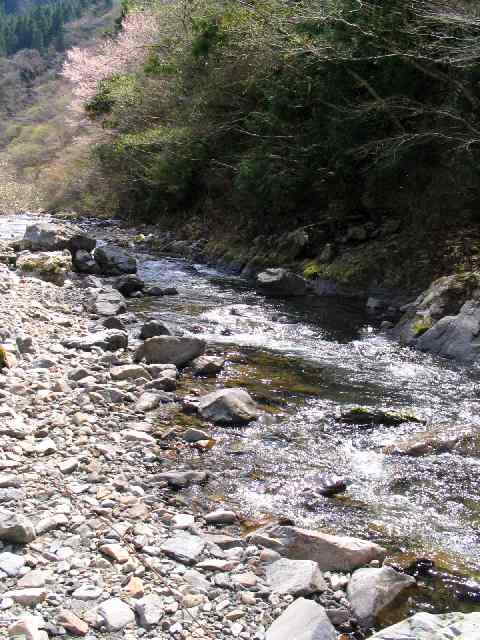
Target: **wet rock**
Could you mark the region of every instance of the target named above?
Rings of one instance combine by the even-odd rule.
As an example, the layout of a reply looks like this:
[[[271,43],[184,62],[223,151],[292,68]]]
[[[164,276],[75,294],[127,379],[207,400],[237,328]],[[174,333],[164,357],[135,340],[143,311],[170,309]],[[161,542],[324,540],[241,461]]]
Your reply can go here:
[[[101,604],[98,608],[98,613],[107,631],[119,631],[123,629],[128,625],[135,622],[135,616],[133,610],[124,602],[118,598],[111,598]]]
[[[416,614],[408,619],[387,628],[371,636],[370,640],[450,640],[454,638],[462,638],[462,640],[476,640],[480,635],[480,613],[476,612],[467,614],[456,612],[440,615],[435,615],[423,612]]]
[[[326,613],[325,609],[320,605],[315,602],[303,598],[299,598],[291,604],[285,610],[273,623],[267,631],[265,640],[336,640],[337,634]]]
[[[346,491],[347,487],[347,483],[345,478],[337,475],[326,473],[318,474],[311,479],[311,488],[314,492],[324,496],[332,496]]]
[[[123,331],[125,330],[125,326],[123,322],[119,317],[115,316],[107,316],[102,322],[102,326],[107,329],[117,329]]]
[[[148,339],[153,337],[165,335],[170,336],[174,335],[169,326],[163,322],[159,320],[151,320],[144,324],[141,329],[140,334],[140,339]]]
[[[86,274],[95,275],[100,274],[100,269],[98,265],[92,256],[90,252],[82,249],[76,250],[73,254],[73,264],[77,272]]]
[[[188,487],[192,484],[202,484],[208,480],[208,472],[202,471],[171,471],[158,474],[154,477],[158,480],[165,480],[173,488],[179,489]]]
[[[386,607],[404,590],[416,584],[415,579],[408,575],[396,571],[391,567],[385,566],[381,568],[363,568],[354,572],[347,588],[347,594],[355,616],[363,627],[370,627],[374,622],[377,615]]]
[[[182,366],[186,364],[203,353],[205,346],[205,341],[198,338],[165,336],[158,336],[146,340],[137,350],[135,354],[135,361],[140,363],[143,359],[149,364],[173,364],[177,366]]]
[[[135,606],[135,609],[138,616],[140,625],[146,629],[150,629],[154,627],[159,623],[163,616],[163,603],[161,598],[155,594],[149,594],[137,602]]]
[[[221,389],[201,397],[198,403],[198,411],[203,418],[222,424],[242,424],[247,423],[257,418],[259,414],[259,410],[255,402],[247,392],[241,389]]]
[[[17,544],[27,544],[33,541],[36,535],[34,527],[31,521],[27,518],[21,515],[18,515],[13,512],[1,509],[0,512],[0,540]]]
[[[182,437],[186,442],[193,443],[204,440],[209,440],[210,436],[204,431],[197,429],[193,428],[189,428],[182,433]]]
[[[312,593],[326,591],[327,585],[318,566],[315,562],[308,560],[290,560],[286,558],[282,558],[266,566],[266,573],[267,581],[273,591],[280,593],[289,594],[296,596],[308,595]]]
[[[134,274],[137,270],[137,263],[136,259],[130,256],[120,248],[112,245],[106,245],[101,247],[97,247],[94,253],[95,260],[99,266],[101,274],[107,276],[113,276],[125,274]]]
[[[356,407],[342,412],[338,419],[348,424],[355,424],[361,426],[380,425],[397,426],[407,422],[424,423],[424,421],[409,413],[399,413],[386,411],[379,409],[370,409],[362,407]]]
[[[94,314],[102,316],[114,316],[126,311],[126,301],[120,292],[110,287],[104,287],[101,289],[92,289],[84,303],[87,311]]]
[[[220,525],[228,525],[233,524],[237,521],[237,517],[235,512],[227,510],[216,510],[216,511],[208,513],[205,517],[207,524]]]
[[[69,339],[62,341],[64,347],[78,349],[84,351],[90,351],[95,347],[99,347],[106,351],[114,351],[127,348],[128,344],[128,335],[126,332],[112,329],[101,332],[95,333],[79,338]]]
[[[257,289],[260,293],[274,297],[283,297],[303,295],[307,293],[308,287],[307,282],[299,276],[283,268],[270,268],[257,275],[256,282]]]
[[[373,560],[384,561],[386,550],[374,543],[362,539],[344,536],[334,536],[316,531],[289,526],[274,525],[265,529],[265,533],[277,543],[274,550],[280,552],[282,556],[292,559],[312,560],[318,564],[320,569],[324,571],[349,571],[358,567],[367,565]]]
[[[193,371],[194,375],[199,376],[213,377],[214,376],[221,372],[224,366],[225,362],[223,358],[211,356],[204,356],[197,357],[192,363]]]
[[[128,297],[135,293],[144,289],[145,285],[144,281],[137,276],[132,274],[126,274],[121,276],[116,280],[114,284],[114,288],[120,291],[124,296]]]
[[[191,534],[182,532],[169,539],[162,545],[161,549],[164,554],[175,559],[185,564],[193,564],[199,559],[206,545],[206,541],[198,536],[191,535]]]
[[[470,427],[460,426],[442,427],[418,434],[406,440],[397,442],[384,448],[384,452],[393,455],[403,455],[415,457],[450,452],[456,452],[462,455],[476,456],[480,456],[480,430],[474,426]]]

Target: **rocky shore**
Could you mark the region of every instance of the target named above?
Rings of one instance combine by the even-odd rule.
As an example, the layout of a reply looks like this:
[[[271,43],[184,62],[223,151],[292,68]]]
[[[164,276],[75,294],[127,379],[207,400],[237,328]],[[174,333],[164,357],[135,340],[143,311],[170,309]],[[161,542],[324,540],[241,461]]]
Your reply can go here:
[[[33,229],[29,231],[17,257],[5,247],[3,261],[19,268],[0,265],[0,583],[0,623],[9,636],[37,640],[58,636],[136,638],[280,640],[360,640],[369,636],[380,640],[442,640],[459,635],[470,640],[480,635],[480,614],[418,615],[375,634],[378,616],[415,589],[416,578],[384,563],[386,550],[367,540],[299,528],[292,521],[278,521],[249,531],[242,524],[242,517],[226,502],[211,512],[184,498],[181,492],[192,483],[208,487],[209,472],[182,463],[182,449],[196,447],[207,452],[213,424],[225,428],[255,420],[262,411],[244,389],[220,389],[202,396],[175,393],[179,379],[214,376],[222,369],[222,359],[208,353],[208,343],[193,335],[179,335],[157,320],[138,325],[121,290],[131,296],[145,289],[132,287],[136,260],[117,247],[102,249],[99,260],[92,252],[96,242],[80,241],[77,232],[58,228],[32,246]],[[199,416],[205,429],[185,428],[173,422],[165,429],[171,406]],[[79,251],[82,259],[97,275],[79,273]]]

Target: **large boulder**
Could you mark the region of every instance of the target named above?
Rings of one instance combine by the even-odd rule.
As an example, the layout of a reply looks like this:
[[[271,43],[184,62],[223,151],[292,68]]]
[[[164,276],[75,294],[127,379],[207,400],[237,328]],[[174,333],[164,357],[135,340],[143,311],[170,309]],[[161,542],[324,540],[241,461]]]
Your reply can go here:
[[[61,251],[41,252],[33,253],[29,251],[23,251],[17,257],[17,269],[25,274],[32,275],[61,286],[64,284],[68,275],[72,270],[72,261],[71,254],[67,251]]]
[[[250,395],[245,391],[241,389],[221,389],[203,396],[198,403],[198,410],[201,416],[206,419],[221,424],[242,424],[247,423],[257,418],[259,414],[258,407]]]
[[[345,536],[335,536],[317,531],[288,526],[275,525],[267,527],[263,530],[265,539],[271,541],[273,547],[283,556],[291,559],[310,560],[316,562],[322,571],[349,571],[367,565],[373,560],[383,561],[386,555],[386,550],[375,543],[361,539]]]
[[[121,276],[116,280],[114,284],[114,288],[118,290],[125,296],[129,296],[135,293],[144,289],[145,285],[144,281],[137,276],[133,274],[126,274]]]
[[[141,328],[140,334],[140,338],[147,339],[158,336],[167,335],[173,336],[173,332],[169,326],[160,320],[150,320],[144,324]]]
[[[463,640],[478,640],[480,636],[480,612],[476,612],[467,614],[458,612],[437,615],[421,612],[399,623],[384,629],[370,637],[370,640],[451,640],[455,638]]]
[[[416,434],[404,440],[395,441],[394,443],[385,447],[384,452],[388,454],[410,456],[414,457],[452,452],[462,455],[473,456],[480,456],[480,428],[474,425],[470,426],[455,425],[451,426],[443,426]]]
[[[300,596],[327,590],[327,585],[318,566],[315,562],[308,560],[292,560],[285,558],[280,559],[268,565],[266,569],[266,575],[267,581],[272,591],[285,594],[291,594],[295,596]]]
[[[77,227],[70,225],[47,223],[37,223],[27,226],[22,242],[22,248],[34,251],[60,251],[68,249],[73,253],[80,250],[92,251],[96,245],[96,240],[84,233]]]
[[[347,595],[355,615],[361,626],[367,628],[373,625],[377,615],[390,604],[403,591],[415,585],[416,582],[414,578],[406,574],[398,572],[390,566],[384,566],[380,568],[362,568],[354,572],[347,588]]]
[[[100,273],[100,269],[97,263],[93,258],[91,253],[83,249],[80,249],[73,252],[73,263],[75,268],[77,272],[82,273],[95,275]]]
[[[89,334],[79,338],[67,339],[62,342],[63,346],[69,348],[73,348],[84,351],[91,351],[94,347],[98,347],[106,351],[115,351],[119,349],[127,348],[128,344],[128,335],[126,332],[113,329],[101,332]]]
[[[95,249],[94,256],[95,260],[99,266],[101,274],[107,276],[115,276],[125,274],[132,274],[137,272],[137,263],[136,259],[130,256],[121,248],[111,245],[104,245]]]
[[[135,361],[138,362],[145,360],[147,364],[174,364],[179,367],[183,366],[203,353],[205,349],[205,341],[198,338],[190,337],[178,337],[161,335],[147,339],[137,350],[134,357]]]
[[[126,302],[122,294],[117,290],[107,286],[100,289],[91,289],[84,303],[85,308],[88,312],[102,316],[112,316],[120,314],[127,310]]]
[[[266,640],[337,640],[337,635],[335,629],[330,621],[324,608],[320,605],[313,601],[299,598],[286,608],[284,612],[275,620],[267,631],[266,636]]]
[[[257,275],[256,282],[256,287],[259,292],[268,296],[277,297],[283,297],[305,295],[308,289],[308,283],[301,277],[283,268],[269,268]]]
[[[476,272],[467,274],[447,276],[438,279],[413,302],[403,308],[404,314],[392,331],[393,336],[398,338],[401,342],[444,357],[457,359],[466,362],[472,362],[478,359],[479,353],[478,335],[480,331],[480,276]]]

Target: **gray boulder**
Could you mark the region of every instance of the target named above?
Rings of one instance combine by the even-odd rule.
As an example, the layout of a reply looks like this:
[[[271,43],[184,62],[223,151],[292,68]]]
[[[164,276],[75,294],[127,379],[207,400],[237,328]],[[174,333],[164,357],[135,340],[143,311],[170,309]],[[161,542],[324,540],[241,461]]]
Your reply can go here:
[[[273,525],[259,531],[256,535],[263,532],[267,541],[271,540],[270,546],[283,556],[292,559],[311,560],[317,563],[321,571],[350,571],[356,568],[367,565],[373,560],[383,561],[386,555],[386,550],[373,542],[346,536],[335,536],[318,531],[289,526]]]
[[[213,391],[200,399],[198,403],[198,411],[203,418],[222,424],[244,424],[256,419],[260,412],[252,397],[247,392],[242,389],[220,389],[217,391]]]
[[[112,245],[104,245],[106,246],[97,247],[94,253],[95,260],[99,266],[101,275],[113,276],[132,273],[136,273],[137,269],[137,263],[136,259],[130,256],[120,248]]]
[[[73,253],[79,250],[85,250],[90,253],[96,246],[96,240],[92,238],[83,232],[78,227],[71,225],[48,223],[37,223],[27,226],[22,242],[22,247],[34,251],[59,251],[68,249]]]
[[[84,305],[86,310],[91,313],[107,317],[117,315],[124,312],[127,308],[125,299],[120,292],[110,287],[105,286],[100,289],[92,289],[86,298]]]
[[[476,612],[467,614],[458,612],[436,615],[421,612],[416,614],[408,619],[387,628],[371,636],[369,640],[451,640],[455,638],[463,640],[477,640],[480,636],[480,613]]]
[[[297,596],[308,595],[312,593],[326,591],[327,585],[318,566],[315,562],[308,560],[291,560],[286,558],[282,558],[266,566],[266,575],[267,581],[273,591],[285,594],[290,594]]]
[[[256,287],[259,292],[268,296],[277,297],[283,297],[305,295],[308,289],[308,283],[301,277],[283,268],[270,268],[257,275],[256,282]]]
[[[167,335],[172,336],[173,333],[169,326],[160,320],[150,320],[143,325],[140,332],[140,339],[146,339],[158,336]]]
[[[222,389],[201,397],[198,403],[198,410],[201,416],[206,419],[217,423],[226,424],[242,424],[247,423],[257,418],[259,414],[259,410],[255,402],[247,392],[241,389]]]
[[[128,344],[128,335],[126,332],[113,329],[92,334],[79,338],[69,339],[62,341],[64,347],[78,349],[84,351],[89,351],[96,346],[106,351],[115,351],[119,349],[127,348]]]
[[[113,286],[125,296],[130,296],[135,293],[143,290],[145,285],[144,281],[137,276],[133,274],[126,274],[119,277],[115,282]]]
[[[0,512],[0,540],[16,544],[26,544],[33,541],[36,536],[35,530],[33,524],[28,518],[10,511],[2,509]]]
[[[266,636],[266,640],[337,640],[337,635],[335,629],[330,621],[324,608],[320,605],[313,601],[299,598],[286,608],[284,612],[275,620],[267,631]]]
[[[177,366],[183,366],[203,353],[205,349],[205,341],[198,338],[187,337],[161,336],[158,336],[147,339],[137,350],[134,357],[136,362],[140,362],[144,360],[149,364],[174,364]]]
[[[156,475],[154,479],[161,481],[166,481],[169,485],[171,487],[175,489],[180,489],[185,488],[193,484],[203,484],[208,480],[209,476],[208,472],[204,471],[196,471],[190,470],[188,471],[176,471],[164,472]]]
[[[82,249],[78,249],[73,254],[73,264],[77,272],[94,275],[99,274],[100,272],[99,266],[93,258],[90,252]]]
[[[391,603],[404,590],[415,585],[416,581],[413,577],[396,571],[391,566],[384,566],[380,568],[363,568],[354,572],[347,588],[347,595],[355,615],[361,626],[367,628],[373,625],[377,615]]]

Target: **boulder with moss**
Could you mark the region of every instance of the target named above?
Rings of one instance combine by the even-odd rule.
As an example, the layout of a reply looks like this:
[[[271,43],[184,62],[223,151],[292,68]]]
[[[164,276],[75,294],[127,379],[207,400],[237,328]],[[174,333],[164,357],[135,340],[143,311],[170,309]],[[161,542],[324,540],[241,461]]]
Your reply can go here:
[[[64,284],[68,274],[72,273],[72,258],[69,251],[62,251],[40,252],[33,253],[28,251],[23,251],[17,257],[17,269],[27,275],[35,276],[60,286]]]

